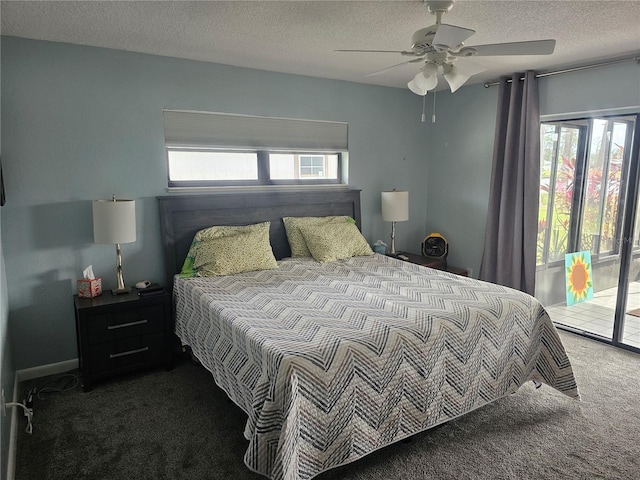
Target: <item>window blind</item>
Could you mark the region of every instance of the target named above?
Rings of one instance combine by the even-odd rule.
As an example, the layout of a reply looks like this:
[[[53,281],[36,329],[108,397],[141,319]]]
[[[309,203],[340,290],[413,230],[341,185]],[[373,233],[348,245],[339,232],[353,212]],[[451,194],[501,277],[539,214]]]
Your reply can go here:
[[[339,122],[292,119],[207,112],[164,110],[164,122],[165,142],[168,147],[205,148],[240,148],[308,150],[325,151],[348,151],[348,122]]]

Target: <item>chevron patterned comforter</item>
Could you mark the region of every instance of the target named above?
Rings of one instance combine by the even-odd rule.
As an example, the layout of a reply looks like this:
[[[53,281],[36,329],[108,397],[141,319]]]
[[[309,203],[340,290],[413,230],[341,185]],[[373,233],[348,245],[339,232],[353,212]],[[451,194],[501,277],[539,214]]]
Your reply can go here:
[[[219,277],[176,279],[174,289],[176,312],[175,330],[229,396],[248,416],[244,434],[250,443],[244,459],[250,469],[273,479],[310,479],[321,472],[362,457],[382,447],[466,413],[513,392],[529,379],[543,382],[573,398],[579,395],[569,359],[546,311],[534,298],[515,290],[418,266],[377,254],[322,265],[308,258],[280,260],[278,269]]]

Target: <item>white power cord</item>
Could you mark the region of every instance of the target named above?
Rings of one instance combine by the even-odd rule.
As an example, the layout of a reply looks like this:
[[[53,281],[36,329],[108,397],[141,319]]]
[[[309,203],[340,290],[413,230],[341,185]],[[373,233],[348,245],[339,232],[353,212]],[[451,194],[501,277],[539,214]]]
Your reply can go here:
[[[21,403],[15,402],[10,402],[5,404],[5,407],[9,408],[12,407],[20,407],[24,410],[24,414],[27,418],[27,424],[26,431],[28,434],[32,434],[33,427],[32,426],[33,409],[29,408],[25,405]]]
[[[75,388],[79,383],[79,379],[76,375],[70,374],[65,374],[59,378],[49,381],[39,388],[33,388],[28,391],[24,400],[24,403],[15,402],[5,403],[4,408],[19,407],[23,409],[24,415],[27,419],[26,433],[32,434],[33,428],[32,424],[34,395],[37,394],[37,398],[42,400],[44,397],[43,393],[58,392],[64,392]],[[63,385],[58,385],[63,379],[67,382]],[[4,390],[2,399],[4,401]]]

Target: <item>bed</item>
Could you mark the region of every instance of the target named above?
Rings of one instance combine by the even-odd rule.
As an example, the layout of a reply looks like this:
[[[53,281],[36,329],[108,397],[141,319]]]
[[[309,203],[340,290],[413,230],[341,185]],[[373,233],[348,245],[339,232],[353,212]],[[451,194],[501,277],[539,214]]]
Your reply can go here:
[[[322,264],[309,257],[292,257],[282,217],[347,215],[360,227],[360,191],[338,189],[326,191],[171,196],[159,197],[167,282],[173,289],[176,334],[212,374],[214,381],[248,415],[244,434],[249,443],[244,459],[248,468],[272,479],[300,480],[312,478],[324,471],[358,459],[381,448],[469,412],[513,392],[528,380],[544,383],[573,398],[580,398],[571,365],[556,331],[544,308],[533,297],[504,287],[419,266],[379,254],[361,255]],[[196,232],[213,225],[247,225],[269,220],[270,240],[278,268],[202,278],[181,278],[177,276]]]

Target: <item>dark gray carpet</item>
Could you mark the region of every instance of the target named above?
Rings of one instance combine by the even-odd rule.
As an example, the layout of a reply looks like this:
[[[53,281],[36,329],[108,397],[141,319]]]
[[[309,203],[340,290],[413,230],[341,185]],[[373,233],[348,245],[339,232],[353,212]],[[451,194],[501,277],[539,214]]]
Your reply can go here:
[[[536,390],[530,382],[514,394],[433,430],[415,436],[412,442],[395,444],[351,464],[323,473],[317,480],[364,479],[635,479],[640,478],[640,356],[567,333],[561,334],[576,373],[582,401],[572,400],[546,386]],[[246,417],[215,385],[209,373],[187,361],[180,361],[173,371],[153,370],[116,378],[97,385],[91,393],[83,393],[80,387],[63,393],[48,394],[45,399],[35,401],[33,435],[26,435],[21,421],[18,443],[16,480],[99,479],[220,479],[249,480],[265,478],[249,471],[242,462],[247,443],[242,434]],[[43,383],[45,379],[22,383],[21,390]]]

